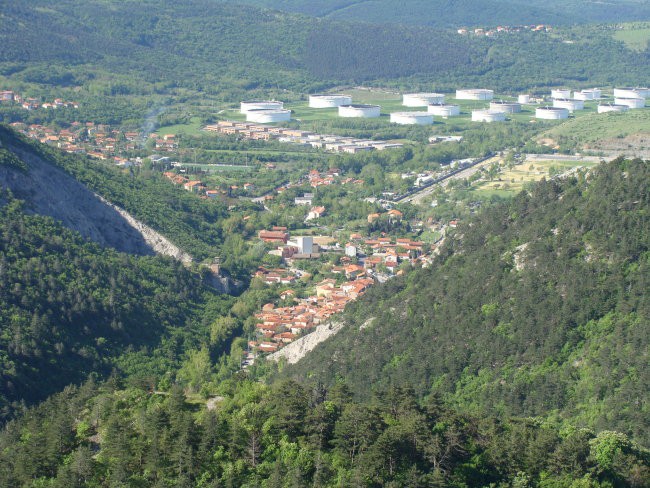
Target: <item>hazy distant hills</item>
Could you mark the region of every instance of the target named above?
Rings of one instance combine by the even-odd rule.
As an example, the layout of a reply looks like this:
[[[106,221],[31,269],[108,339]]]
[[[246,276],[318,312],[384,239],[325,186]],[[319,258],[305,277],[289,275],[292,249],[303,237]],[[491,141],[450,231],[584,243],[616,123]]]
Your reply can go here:
[[[451,89],[459,84],[480,84],[507,91],[559,85],[645,84],[648,78],[649,52],[632,53],[606,29],[545,34],[525,32],[490,39],[459,35],[452,29],[417,25],[396,27],[392,25],[324,19],[207,0],[190,0],[183,2],[126,1],[34,0],[24,4],[0,0],[4,19],[0,27],[0,72],[14,81],[57,86],[92,86],[94,92],[112,95],[167,93],[181,87],[235,99],[252,90],[288,89],[305,93],[341,84],[390,81],[424,88]],[[462,12],[485,12],[467,3]],[[416,6],[402,10],[419,17]],[[508,23],[501,16],[488,24]],[[520,12],[518,8],[506,8],[502,12]]]
[[[470,0],[406,0],[398,2],[393,0],[336,0],[332,1],[290,0],[235,0],[231,3],[243,3],[291,12],[297,12],[320,17],[382,23],[399,23],[445,27],[482,25],[546,23],[560,25],[599,22],[629,21],[650,19],[650,5],[646,2],[638,0],[625,0],[613,2],[601,2],[585,0],[551,1],[533,0],[526,2],[519,0],[483,0],[479,2]]]

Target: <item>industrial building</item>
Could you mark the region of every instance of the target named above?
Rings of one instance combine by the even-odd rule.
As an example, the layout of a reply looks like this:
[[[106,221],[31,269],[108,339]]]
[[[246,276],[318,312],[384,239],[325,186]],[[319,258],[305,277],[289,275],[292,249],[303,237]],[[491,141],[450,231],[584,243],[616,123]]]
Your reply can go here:
[[[494,101],[490,102],[490,110],[495,111],[500,111],[506,113],[517,113],[521,112],[522,108],[520,103],[516,102],[509,102],[500,100],[502,101]]]
[[[561,119],[567,119],[569,115],[569,111],[567,108],[557,107],[546,106],[542,107],[536,108],[535,114],[535,118],[540,119],[556,120]]]
[[[505,121],[506,117],[506,113],[500,111],[496,111],[488,109],[481,110],[472,110],[472,121],[479,122],[494,122]]]
[[[283,101],[254,100],[250,100],[248,101],[242,101],[240,104],[240,113],[245,114],[252,110],[268,110],[283,109]]]
[[[640,87],[635,88],[629,87],[625,87],[623,88],[614,88],[614,92],[613,94],[615,98],[646,98],[650,97],[650,88]]]
[[[442,117],[446,118],[447,117],[460,115],[460,108],[458,105],[448,104],[432,104],[428,106],[428,113],[433,115]]]
[[[554,99],[570,99],[571,93],[572,92],[568,89],[553,89],[551,92],[551,98]]]
[[[425,107],[431,104],[444,104],[445,100],[444,94],[434,93],[414,93],[410,94],[403,94],[403,105],[409,107]]]
[[[456,90],[456,99],[463,100],[490,100],[493,98],[494,94],[493,90],[485,89],[462,89],[460,90]]]
[[[615,105],[625,105],[632,109],[645,108],[645,98],[635,97],[637,98],[628,98],[619,97],[615,98]]]
[[[607,104],[602,104],[598,106],[597,111],[598,113],[615,112],[624,112],[630,109],[627,105]]]
[[[356,104],[351,104],[349,105],[345,105],[339,106],[338,111],[338,115],[341,117],[346,117],[351,118],[355,117],[364,118],[374,118],[380,116],[380,106],[376,105]]]
[[[405,125],[428,125],[433,124],[433,114],[426,112],[395,112],[390,114],[390,122],[393,123]]]
[[[352,102],[352,97],[348,95],[334,94],[329,95],[325,94],[315,94],[309,96],[309,108],[334,108],[338,107],[342,105],[350,105]]]
[[[250,110],[246,112],[246,116],[247,122],[264,123],[270,123],[285,122],[291,120],[291,111],[286,109],[256,109],[254,110]]]
[[[565,108],[572,112],[576,110],[584,110],[584,100],[568,99],[554,99],[553,102],[553,107],[560,108]]]

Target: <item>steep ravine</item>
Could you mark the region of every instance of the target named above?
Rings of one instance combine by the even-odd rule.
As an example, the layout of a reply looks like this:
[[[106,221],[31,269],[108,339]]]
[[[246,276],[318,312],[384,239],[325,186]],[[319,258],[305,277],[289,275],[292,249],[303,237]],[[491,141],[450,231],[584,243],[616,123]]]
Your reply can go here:
[[[60,169],[48,163],[36,155],[11,147],[10,149],[26,163],[29,171],[23,172],[10,167],[0,166],[0,187],[4,190],[9,189],[15,197],[25,201],[29,210],[35,213],[48,216],[60,221],[66,226],[104,247],[110,247],[123,252],[140,255],[152,255],[156,253],[170,256],[185,263],[192,262],[192,257],[183,251],[159,233],[134,218],[124,210],[112,204],[90,190]]]

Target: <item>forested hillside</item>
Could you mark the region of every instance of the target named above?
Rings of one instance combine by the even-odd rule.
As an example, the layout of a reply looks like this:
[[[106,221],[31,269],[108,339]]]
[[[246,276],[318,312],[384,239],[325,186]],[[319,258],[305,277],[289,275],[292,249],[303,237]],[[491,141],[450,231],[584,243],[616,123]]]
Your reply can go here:
[[[606,30],[593,27],[586,31],[572,29],[551,34],[526,32],[489,39],[458,35],[454,30],[416,26],[380,25],[327,20],[205,0],[182,2],[126,1],[118,2],[66,0],[35,0],[27,3],[2,0],[3,22],[0,26],[0,74],[9,77],[13,86],[82,88],[73,92],[83,100],[93,96],[148,96],[148,103],[167,104],[166,95],[187,96],[187,90],[198,90],[233,102],[253,90],[281,95],[283,88],[304,93],[343,83],[384,82],[452,89],[459,84],[486,84],[495,89],[509,91],[554,85],[642,84],[647,81],[648,51],[634,54]],[[133,119],[135,109],[126,105],[124,118]],[[143,103],[136,104],[143,117],[151,107]]]
[[[434,397],[419,403],[410,389],[390,388],[368,402],[353,401],[344,386],[308,389],[294,382],[281,382],[270,387],[251,381],[231,382],[223,391],[224,396],[211,399],[207,409],[204,400],[193,397],[189,402],[179,386],[155,394],[139,388],[122,388],[114,380],[105,385],[89,383],[57,395],[0,431],[0,484],[7,487],[51,486],[65,488],[111,486],[166,487],[263,487],[267,488],[338,487],[404,487],[469,486],[570,488],[575,487],[646,487],[650,473],[650,453],[619,433],[608,431],[598,433],[585,429],[567,428],[563,430],[534,418],[497,419],[492,417],[461,414],[445,407]]]
[[[458,228],[446,242],[433,266],[372,289],[363,299],[351,305],[344,316],[348,326],[294,367],[285,369],[285,374],[321,381],[331,385],[343,377],[362,398],[389,385],[410,385],[422,396],[437,392],[465,411],[487,409],[496,414],[555,417],[598,429],[617,429],[648,445],[650,438],[648,346],[650,254],[650,195],[646,186],[650,178],[648,162],[616,160],[589,173],[543,182],[509,202],[492,207]]]
[[[136,218],[156,229],[178,246],[198,260],[211,259],[218,253],[223,244],[221,223],[226,215],[225,205],[215,202],[206,202],[180,188],[174,187],[158,173],[136,174],[122,172],[112,165],[85,156],[69,154],[23,137],[6,127],[0,125],[0,143],[5,151],[18,161],[22,162],[25,169],[30,169],[24,161],[36,158],[43,164],[62,169],[78,181],[110,202],[124,209]],[[21,196],[21,198],[29,199],[29,195]]]
[[[5,418],[20,403],[33,403],[61,390],[66,384],[83,382],[90,373],[106,374],[116,367],[115,361],[127,352],[148,351],[154,359],[146,359],[149,354],[144,354],[137,370],[144,374],[159,375],[178,363],[183,353],[208,330],[203,322],[206,305],[215,310],[228,302],[214,291],[203,287],[198,276],[188,272],[180,262],[156,257],[135,257],[98,247],[49,218],[26,213],[26,205],[4,191],[0,203],[0,417]]]
[[[469,1],[425,0],[404,0],[398,4],[390,0],[338,0],[334,1],[292,0],[231,0],[232,3],[251,4],[291,12],[298,12],[313,16],[381,23],[400,23],[438,26],[442,27],[476,25],[532,24],[549,23],[556,25],[597,22],[612,22],[628,20],[650,19],[650,8],[645,2],[637,0],[622,0],[615,2],[598,2],[586,0],[550,1],[535,0],[527,2],[519,0],[495,0],[476,2]]]

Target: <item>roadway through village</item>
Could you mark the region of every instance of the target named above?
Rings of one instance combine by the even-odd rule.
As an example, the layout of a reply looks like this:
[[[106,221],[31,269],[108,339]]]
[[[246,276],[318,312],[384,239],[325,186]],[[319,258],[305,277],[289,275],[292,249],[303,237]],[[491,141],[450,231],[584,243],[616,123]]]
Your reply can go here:
[[[445,187],[452,180],[468,178],[481,169],[499,161],[501,157],[497,156],[491,156],[478,161],[470,166],[446,175],[441,176],[428,186],[413,193],[407,195],[396,201],[396,203],[410,203],[417,204],[422,203],[422,200],[431,194],[438,185]]]

